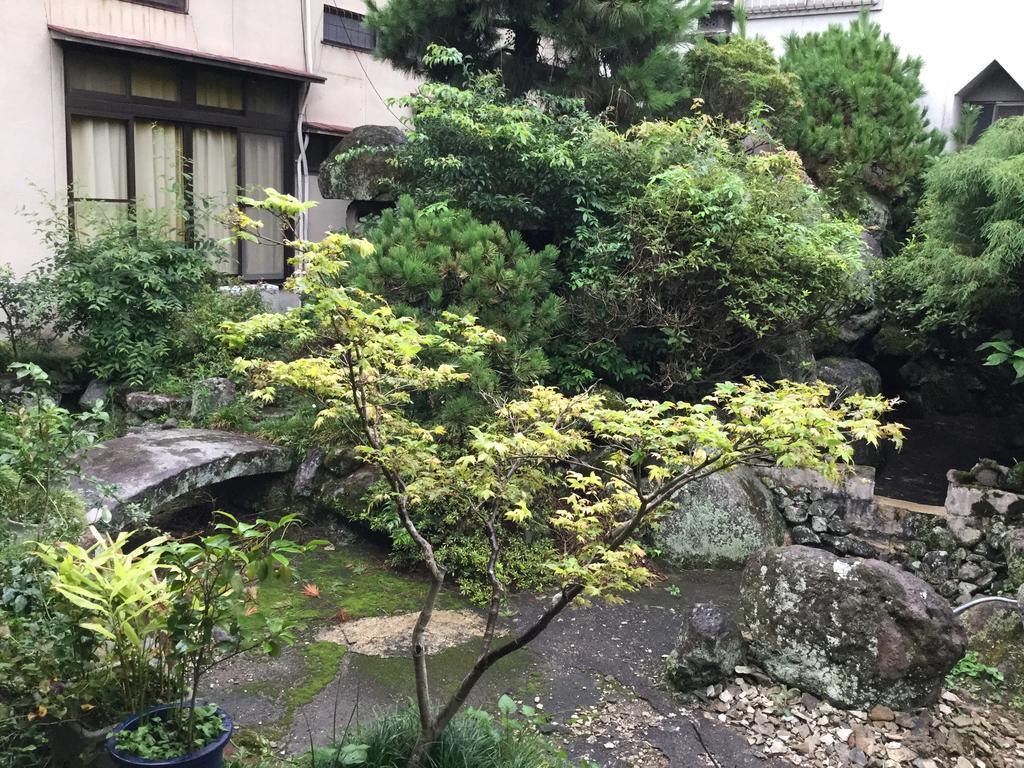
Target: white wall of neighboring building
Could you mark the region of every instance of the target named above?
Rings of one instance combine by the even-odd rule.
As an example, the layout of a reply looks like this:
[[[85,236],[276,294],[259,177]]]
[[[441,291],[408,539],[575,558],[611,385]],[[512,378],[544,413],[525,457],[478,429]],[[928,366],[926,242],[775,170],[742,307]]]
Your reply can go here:
[[[958,123],[961,106],[957,93],[995,59],[1018,81],[1024,85],[1024,52],[1020,42],[1021,29],[1024,25],[1024,2],[1020,0],[978,0],[972,4],[959,0],[882,0],[880,8],[871,11],[870,15],[892,39],[903,54],[923,58],[921,80],[928,94],[921,100],[932,125],[947,132]],[[751,16],[748,22],[748,35],[764,37],[780,55],[785,50],[784,38],[791,33],[801,35],[826,29],[830,24],[847,24],[857,17],[857,13],[797,13],[773,15],[759,15],[756,7],[769,4],[774,0],[750,0]]]
[[[276,67],[306,71],[302,21],[303,0],[189,0],[188,13],[179,13],[124,0],[0,0],[0,86],[5,114],[0,133],[0,229],[4,234],[0,260],[22,274],[49,256],[21,208],[37,213],[44,210],[43,197],[59,201],[67,187],[67,159],[64,104],[63,56],[61,46],[51,38],[48,25]],[[310,85],[305,121],[346,129],[368,123],[399,124],[399,109],[388,109],[385,100],[414,92],[418,81],[375,59],[372,53],[323,44],[323,0],[308,0],[312,18],[312,73],[326,77],[326,83]],[[326,201],[311,220],[310,237],[344,224],[342,201]],[[359,13],[366,11],[362,0],[325,0],[328,4]],[[315,169],[309,180],[310,198],[318,198]]]

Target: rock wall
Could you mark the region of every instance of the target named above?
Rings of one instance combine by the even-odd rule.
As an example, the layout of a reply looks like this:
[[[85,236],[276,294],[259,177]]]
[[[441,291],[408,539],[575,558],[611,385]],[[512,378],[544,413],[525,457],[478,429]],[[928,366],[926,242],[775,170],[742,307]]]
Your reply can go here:
[[[818,475],[802,470],[762,470],[762,481],[771,490],[792,543],[823,549],[836,554],[875,558],[897,565],[921,578],[947,599],[959,605],[979,594],[994,594],[1006,588],[1017,588],[1024,580],[1024,496],[977,483],[963,473],[950,473],[950,485],[944,509],[873,497],[873,470],[861,466],[841,483],[831,483]]]

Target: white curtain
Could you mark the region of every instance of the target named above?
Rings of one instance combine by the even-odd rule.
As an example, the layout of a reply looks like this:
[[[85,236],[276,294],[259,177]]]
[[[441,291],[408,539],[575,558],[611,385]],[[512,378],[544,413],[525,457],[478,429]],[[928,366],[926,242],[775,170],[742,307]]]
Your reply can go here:
[[[88,118],[73,118],[71,126],[72,170],[75,198],[98,198],[110,200],[128,200],[126,123],[120,121]]]
[[[244,175],[243,184],[248,194],[260,198],[263,187],[271,187],[283,192],[284,173],[283,164],[283,139],[279,137],[246,133],[243,137],[243,161]],[[284,275],[284,248],[277,245],[258,245],[247,242],[245,246],[245,276],[255,278],[278,278]],[[264,212],[249,213],[264,222],[263,231],[276,235],[274,218]]]
[[[238,189],[237,152],[237,141],[234,131],[209,128],[195,128],[193,132],[193,181],[196,200],[197,224],[209,238],[220,240],[230,234],[227,226],[218,219],[229,207],[235,204]],[[232,244],[226,257],[216,264],[216,268],[227,273],[238,274],[238,244]]]
[[[168,225],[180,238],[184,233],[180,215],[183,185],[182,172],[183,133],[181,128],[173,125],[153,122],[145,123],[140,122],[135,124],[134,147],[136,199],[138,206],[159,212]]]
[[[75,223],[80,234],[87,235],[100,220],[111,219],[122,215],[128,210],[127,161],[127,124],[118,121],[87,118],[73,118],[71,122],[72,183],[75,200]]]
[[[241,110],[243,106],[241,79],[235,75],[212,72],[207,72],[198,74],[196,84],[196,101],[199,105],[226,109]]]
[[[73,89],[122,95],[126,93],[125,70],[121,62],[103,58],[90,56],[69,56],[66,60],[69,86]]]
[[[179,84],[178,75],[174,67],[156,62],[136,62],[132,64],[131,79],[131,92],[133,96],[172,101],[179,101]]]

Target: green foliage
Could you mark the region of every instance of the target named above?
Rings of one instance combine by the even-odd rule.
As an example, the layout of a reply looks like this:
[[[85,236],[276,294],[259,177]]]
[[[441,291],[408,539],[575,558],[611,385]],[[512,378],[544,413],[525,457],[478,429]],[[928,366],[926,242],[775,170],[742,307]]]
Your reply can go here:
[[[737,384],[719,384],[712,393],[697,403],[630,400],[615,403],[592,391],[571,398],[552,388],[536,386],[514,397],[496,402],[491,417],[471,428],[468,450],[453,460],[438,449],[444,428],[417,422],[413,407],[416,395],[444,392],[469,378],[455,363],[483,351],[502,337],[476,324],[475,318],[445,314],[429,334],[416,319],[397,316],[385,299],[347,285],[350,259],[369,256],[373,244],[337,232],[318,242],[289,240],[301,269],[289,284],[303,299],[302,309],[225,325],[225,340],[240,351],[275,334],[293,338],[305,354],[284,360],[240,359],[236,367],[253,379],[252,398],[270,403],[283,391],[301,391],[320,403],[316,437],[327,451],[357,439],[356,455],[380,471],[387,485],[385,496],[407,534],[419,547],[431,580],[411,640],[420,726],[407,765],[422,766],[432,746],[442,739],[481,676],[504,656],[525,645],[576,598],[617,600],[650,580],[639,539],[675,495],[689,483],[735,465],[767,462],[812,468],[834,478],[853,457],[853,440],[901,442],[902,427],[879,422],[891,405],[880,398],[855,395],[832,404],[828,385],[781,382],[776,388],[752,379]],[[489,547],[487,625],[478,657],[457,690],[439,709],[433,703],[423,643],[448,572],[416,521],[419,513],[446,502],[467,503],[466,520],[481,532]],[[545,565],[560,588],[539,619],[505,644],[495,644],[495,632],[505,587],[495,567],[511,534],[528,525],[544,526],[552,542]],[[268,189],[266,199],[245,204],[288,221],[307,205]],[[258,237],[259,225],[240,212],[237,219],[247,236]],[[554,509],[548,504],[556,487],[563,495]]]
[[[685,54],[686,84],[691,97],[701,99],[700,110],[709,115],[722,117],[731,122],[743,121],[752,113],[762,113],[765,121],[774,135],[791,135],[803,108],[798,78],[792,72],[783,72],[766,40],[732,36],[727,41],[716,44],[702,39]]]
[[[92,374],[102,379],[122,381],[132,385],[147,384],[165,373],[171,351],[171,330],[202,286],[213,282],[210,242],[193,248],[175,239],[164,218],[139,210],[130,218],[105,219],[87,224],[80,221],[77,232],[65,218],[56,217],[45,226],[44,237],[53,254],[53,277],[58,306],[59,329],[69,333],[72,341],[81,348],[81,362]]]
[[[980,104],[963,103],[961,113],[957,126],[950,131],[950,136],[958,150],[967,146],[973,136],[982,112],[982,108]]]
[[[474,315],[506,339],[488,352],[494,369],[476,372],[473,384],[480,391],[532,383],[547,374],[550,368],[545,351],[562,319],[562,301],[554,292],[557,281],[557,250],[552,247],[533,252],[516,232],[506,233],[498,224],[483,224],[465,210],[452,210],[438,206],[418,211],[410,197],[402,197],[396,209],[385,211],[364,235],[375,246],[372,255],[352,262],[352,284],[386,297],[400,315],[409,313],[425,321],[427,328],[446,311]]]
[[[49,327],[54,319],[54,295],[52,282],[44,272],[38,272],[17,279],[9,266],[0,266],[0,326],[6,336],[7,351],[12,362],[27,359],[43,351],[48,343],[52,341],[49,337]]]
[[[607,112],[620,124],[673,108],[685,97],[680,88],[682,65],[679,48],[691,35],[695,21],[710,8],[710,0],[632,0],[610,4],[596,0],[549,2],[446,0],[426,4],[408,0],[392,0],[386,3],[368,2],[367,23],[377,30],[378,53],[396,67],[460,85],[467,77],[461,60],[429,56],[433,42],[443,41],[479,70],[500,70],[505,83],[516,96],[538,89],[582,98],[593,113]]]
[[[1011,367],[1014,373],[1014,383],[1024,382],[1024,347],[1017,346],[1011,339],[994,339],[979,346],[977,351],[991,350],[985,361],[985,366],[992,366],[1007,365]]]
[[[7,519],[23,525],[41,526],[54,536],[75,535],[81,530],[81,502],[67,488],[67,479],[78,472],[73,456],[97,441],[100,431],[109,418],[100,402],[91,411],[73,414],[56,403],[51,392],[49,376],[36,365],[16,363],[10,367],[16,375],[15,399],[0,405],[0,510]]]
[[[49,569],[51,589],[82,613],[77,626],[83,637],[95,642],[104,667],[118,693],[119,713],[145,713],[153,703],[188,700],[188,706],[174,709],[164,724],[144,731],[139,744],[155,750],[168,743],[161,735],[169,728],[176,729],[178,742],[195,743],[198,722],[204,717],[196,702],[201,676],[226,657],[257,647],[272,655],[295,639],[283,618],[260,613],[256,602],[259,584],[272,578],[289,578],[289,558],[321,544],[316,541],[300,545],[283,536],[298,518],[289,514],[277,521],[259,520],[247,524],[221,512],[223,522],[218,523],[213,534],[193,540],[174,541],[163,535],[134,545],[128,532],[86,547],[70,542],[38,546],[37,555]]]
[[[1024,189],[1021,184],[1024,161],[1024,117],[999,120],[984,133],[975,145],[939,158],[926,176],[924,201],[918,211],[915,236],[896,258],[885,260],[880,282],[887,307],[898,322],[923,334],[947,334],[964,338],[1008,329],[1019,338],[1024,329],[1024,258]]]
[[[452,722],[423,764],[424,768],[462,768],[467,765],[476,768],[570,768],[564,756],[535,731],[514,701],[509,696],[502,696],[497,717],[479,709],[467,709]],[[405,768],[419,730],[418,716],[414,709],[408,708],[385,715],[368,726],[357,729],[339,745],[316,749],[314,765],[371,768]]]
[[[965,655],[954,667],[947,677],[954,683],[963,683],[970,680],[980,682],[985,681],[996,684],[1004,683],[1004,675],[999,669],[982,662],[977,651],[968,651]]]
[[[107,674],[94,663],[95,644],[76,631],[73,607],[45,588],[45,571],[39,561],[19,547],[0,552],[0,764],[6,768],[34,768],[48,763],[46,729],[58,720],[77,719],[89,725],[92,712],[105,710],[111,703]],[[92,727],[105,724],[92,721]]]
[[[921,59],[906,58],[865,12],[848,26],[832,25],[825,31],[800,37],[794,34],[786,38],[786,52],[781,61],[782,69],[797,74],[805,105],[799,122],[782,136],[787,145],[799,151],[810,173],[819,183],[835,191],[843,205],[856,212],[867,194],[875,194],[891,205],[916,198],[916,185],[931,161],[942,149],[946,138],[939,131],[928,128],[922,108],[915,101],[925,94],[920,79]]]
[[[160,760],[179,757],[200,749],[216,740],[225,730],[223,719],[214,703],[195,707],[194,735],[191,740],[183,736],[177,722],[172,718],[161,716],[165,713],[144,719],[135,728],[123,730],[117,733],[116,746],[121,752],[150,760]]]
[[[494,74],[477,76],[464,89],[440,83],[428,83],[399,103],[410,111],[408,143],[397,148],[398,191],[412,196],[419,205],[439,203],[469,210],[482,221],[495,220],[508,230],[541,231],[557,242],[574,231],[584,211],[611,188],[615,189],[616,164],[626,160],[608,151],[616,136],[605,123],[588,115],[579,101],[541,96],[528,100],[511,96]]]
[[[224,286],[202,285],[189,300],[186,310],[178,314],[168,330],[166,366],[167,375],[153,382],[153,389],[165,393],[190,395],[196,383],[208,378],[229,376],[234,361],[217,339],[224,321],[240,321],[266,310],[259,292],[236,283],[229,283]]]
[[[579,246],[572,279],[577,289],[569,301],[580,340],[573,356],[574,376],[586,385],[594,375],[631,388],[656,386],[660,391],[749,372],[752,358],[769,339],[806,329],[836,316],[855,299],[857,288],[852,276],[858,267],[859,226],[832,217],[816,192],[805,183],[799,159],[787,152],[748,154],[741,146],[748,127],[740,124],[720,125],[705,118],[644,124],[626,135],[624,152],[649,175],[642,190],[619,205],[611,224],[578,230]]]

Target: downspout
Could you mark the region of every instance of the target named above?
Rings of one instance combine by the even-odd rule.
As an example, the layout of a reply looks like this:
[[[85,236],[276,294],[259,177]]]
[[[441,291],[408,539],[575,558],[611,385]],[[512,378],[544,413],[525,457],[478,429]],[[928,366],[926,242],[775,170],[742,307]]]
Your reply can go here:
[[[300,91],[296,129],[298,150],[295,173],[295,184],[296,196],[301,203],[309,200],[308,163],[306,152],[309,138],[305,135],[304,128],[306,110],[311,84],[304,81]],[[313,68],[312,20],[310,0],[302,0],[301,5],[304,62],[306,71],[312,74]],[[308,239],[309,230],[307,213],[303,213],[298,216],[296,223],[296,238],[303,240]]]

